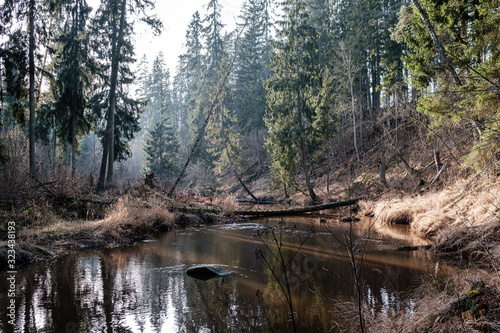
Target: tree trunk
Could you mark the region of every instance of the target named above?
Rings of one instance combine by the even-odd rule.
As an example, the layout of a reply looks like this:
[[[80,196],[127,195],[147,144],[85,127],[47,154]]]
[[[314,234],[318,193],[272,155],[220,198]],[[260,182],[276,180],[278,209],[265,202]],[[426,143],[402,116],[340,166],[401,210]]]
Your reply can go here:
[[[446,55],[445,51],[438,39],[433,27],[428,18],[424,9],[418,1],[419,0],[412,0],[412,2],[417,9],[432,39],[441,60],[452,76],[454,81],[457,86],[461,86],[462,84],[456,72],[454,67],[451,63]]]
[[[199,132],[194,145],[186,162],[181,172],[176,181],[166,196],[172,196],[175,190],[187,169],[193,157],[197,147],[203,136],[211,116],[218,105],[219,96],[220,96],[224,88],[229,76],[232,71],[234,64],[234,57],[229,69],[223,79],[210,109],[203,125]]]
[[[386,174],[385,155],[385,151],[382,151],[381,155],[381,159],[379,167],[379,180],[383,185],[387,186]]]
[[[35,142],[35,66],[34,57],[35,41],[34,36],[35,32],[34,27],[34,20],[35,0],[30,0],[29,7],[29,170],[32,175],[36,177]]]
[[[243,188],[252,199],[256,201],[260,201],[259,200],[250,190],[243,181],[237,171],[236,167],[233,163],[228,150],[226,148],[226,153],[234,174],[237,179],[242,186]]]
[[[57,139],[55,127],[55,117],[53,117],[52,122],[52,136],[51,149],[52,165],[52,169],[54,172],[57,164],[56,156],[57,158],[57,152],[56,154],[57,146]]]
[[[309,206],[298,208],[279,210],[234,210],[233,215],[250,216],[270,217],[277,216],[288,216],[299,215],[311,212],[315,212],[323,210],[332,209],[348,206],[355,205],[360,199],[357,198],[348,200],[329,203],[318,205]],[[217,214],[222,213],[222,209],[218,208],[205,208],[191,207],[174,207],[172,208],[180,211],[195,212],[204,212],[215,213]]]
[[[76,147],[77,143],[76,136],[76,117],[73,115],[71,118],[71,129],[72,133],[71,146],[71,179],[74,179],[76,170]]]
[[[120,21],[118,31],[113,31],[112,44],[112,64],[110,82],[110,90],[106,129],[104,142],[103,145],[103,155],[97,189],[103,189],[105,185],[110,187],[114,182],[114,140],[115,120],[116,94],[118,79],[118,73],[120,61],[121,47],[123,42],[125,26],[126,6],[127,0],[122,0],[121,6]]]
[[[0,138],[4,139],[5,137],[5,114],[4,105],[3,86],[3,76],[0,68],[0,96],[1,120],[0,118],[1,123]],[[0,65],[1,67],[1,63]]]
[[[103,147],[103,152],[101,164],[100,172],[97,184],[97,189],[100,190],[104,189],[105,185],[105,178],[106,174],[108,157],[109,153],[109,140],[108,129],[110,124],[109,119],[109,109],[108,111],[107,120],[107,124],[104,138]]]
[[[302,166],[305,178],[307,188],[312,201],[316,203],[318,200],[310,181],[309,172],[309,163],[310,159],[306,157],[307,152],[305,145],[304,140],[302,135],[299,135],[299,139],[301,154]],[[297,114],[299,125],[300,130],[303,134],[304,128],[302,119],[301,96],[299,86],[297,83],[296,100],[296,104]],[[296,68],[296,72],[297,78],[300,78],[299,57],[298,53],[297,38],[297,34],[295,37],[295,48]]]
[[[440,156],[440,152],[439,151],[435,151],[434,154],[434,158],[437,172],[439,172],[442,166],[442,164]]]
[[[114,181],[114,143],[115,121],[116,95],[118,77],[119,63],[120,63],[121,47],[123,42],[125,26],[126,6],[127,0],[122,0],[121,14],[118,35],[118,40],[113,43],[116,43],[115,49],[115,53],[113,56],[113,62],[111,75],[110,100],[110,136],[109,145],[108,168],[108,172],[106,180],[106,184],[109,186],[113,185]]]
[[[357,124],[356,119],[355,104],[355,100],[353,84],[354,79],[352,75],[349,68],[349,76],[350,86],[352,115],[353,127],[353,132],[354,146],[355,148],[358,165],[360,164],[360,156],[357,141]]]
[[[370,79],[368,74],[368,70],[365,70],[365,77],[366,83],[365,83],[367,99],[367,109],[368,107],[370,121],[372,133],[374,132],[375,128],[375,123],[373,111],[373,105],[371,97],[370,86]]]
[[[255,140],[256,148],[258,163],[258,170],[261,170],[262,166],[260,149],[259,136],[259,132],[258,128],[256,128],[255,133]]]

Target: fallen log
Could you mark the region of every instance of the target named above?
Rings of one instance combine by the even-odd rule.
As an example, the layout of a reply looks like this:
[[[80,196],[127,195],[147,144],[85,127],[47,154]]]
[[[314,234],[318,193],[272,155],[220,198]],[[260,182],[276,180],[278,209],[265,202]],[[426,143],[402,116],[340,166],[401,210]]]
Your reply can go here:
[[[309,206],[299,208],[280,210],[264,210],[260,211],[252,210],[236,210],[231,212],[232,215],[246,216],[251,217],[265,217],[288,216],[299,215],[311,212],[337,208],[347,206],[354,205],[361,199],[351,199],[349,200],[341,201],[323,204],[319,205]],[[223,213],[223,210],[219,208],[210,208],[188,207],[171,207],[175,210],[189,212],[198,212],[213,213],[218,214]]]
[[[355,205],[360,200],[360,198],[347,200],[329,203],[324,204],[291,209],[279,210],[271,211],[273,210],[263,211],[254,211],[250,210],[242,211],[237,210],[233,212],[235,215],[248,216],[253,216],[268,217],[279,216],[300,215],[306,213],[324,210],[328,209],[332,209],[346,206]]]

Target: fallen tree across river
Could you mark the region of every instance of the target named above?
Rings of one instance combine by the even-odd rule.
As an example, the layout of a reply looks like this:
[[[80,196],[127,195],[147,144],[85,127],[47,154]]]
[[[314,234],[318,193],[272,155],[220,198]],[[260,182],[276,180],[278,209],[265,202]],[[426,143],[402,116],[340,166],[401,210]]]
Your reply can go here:
[[[252,217],[265,217],[288,216],[299,215],[307,213],[336,208],[354,205],[361,199],[351,199],[347,200],[329,203],[319,205],[309,206],[298,208],[279,210],[235,210],[230,213],[234,215]],[[174,207],[175,210],[189,212],[198,212],[213,213],[217,214],[224,213],[223,209],[217,208],[210,208],[188,207]]]

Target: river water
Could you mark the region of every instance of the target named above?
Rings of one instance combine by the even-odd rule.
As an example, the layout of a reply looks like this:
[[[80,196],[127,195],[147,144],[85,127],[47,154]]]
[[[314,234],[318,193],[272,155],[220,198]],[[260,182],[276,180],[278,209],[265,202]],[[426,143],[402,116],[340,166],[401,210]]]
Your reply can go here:
[[[333,332],[346,331],[356,326],[358,290],[362,292],[363,311],[393,313],[399,311],[412,311],[411,291],[434,278],[437,264],[428,252],[422,251],[396,251],[397,246],[422,244],[424,240],[411,238],[404,228],[378,230],[372,227],[369,220],[351,224],[336,222],[322,223],[316,218],[295,218],[285,220],[275,219],[227,224],[180,228],[134,246],[109,250],[80,249],[71,251],[64,257],[20,270],[16,277],[16,295],[15,326],[10,325],[7,315],[7,285],[2,283],[0,293],[2,305],[0,331],[43,332],[278,332],[293,331],[293,324],[287,299],[288,289],[293,310],[295,324],[299,332]],[[187,276],[184,271],[194,264],[216,264],[232,271],[229,276],[203,281]],[[361,280],[355,284],[352,261],[346,247],[357,245],[353,252],[356,268],[361,268]],[[286,277],[278,262],[276,258],[286,263]],[[447,269],[441,263],[439,270]]]

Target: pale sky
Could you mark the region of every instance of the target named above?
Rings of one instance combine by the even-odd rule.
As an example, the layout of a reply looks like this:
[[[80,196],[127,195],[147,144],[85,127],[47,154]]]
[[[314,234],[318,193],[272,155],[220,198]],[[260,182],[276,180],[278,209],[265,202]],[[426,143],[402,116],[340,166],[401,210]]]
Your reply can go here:
[[[205,15],[205,6],[210,0],[156,0],[156,7],[155,11],[162,21],[164,26],[164,30],[161,36],[157,37],[153,36],[151,29],[146,29],[142,26],[137,25],[136,30],[136,59],[140,60],[145,53],[150,63],[159,52],[163,51],[167,67],[170,69],[171,77],[175,76],[175,70],[179,55],[184,52],[183,46],[185,42],[186,31],[193,14],[198,10],[202,19]],[[222,20],[225,25],[225,31],[229,32],[235,29],[237,17],[244,0],[219,0],[222,7]]]

